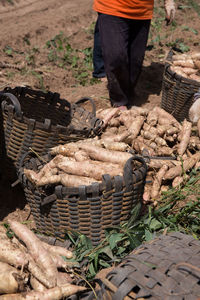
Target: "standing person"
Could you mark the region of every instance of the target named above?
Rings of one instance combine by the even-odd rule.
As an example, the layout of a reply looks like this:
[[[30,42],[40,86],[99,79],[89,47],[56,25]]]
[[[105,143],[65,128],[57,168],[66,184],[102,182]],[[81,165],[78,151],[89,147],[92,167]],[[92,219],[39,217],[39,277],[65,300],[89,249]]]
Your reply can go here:
[[[94,0],[93,9],[98,12],[98,21],[104,64],[107,77],[110,100],[113,107],[118,107],[121,109],[125,109],[133,104],[134,89],[141,71],[146,48],[150,25],[153,13],[154,0]],[[175,9],[174,0],[164,0],[165,2],[166,19],[168,24],[171,23],[175,15]]]
[[[93,77],[96,78],[102,78],[106,77],[104,65],[103,58],[102,50],[101,45],[99,29],[99,26],[98,17],[95,25],[94,36],[93,59],[93,69],[94,69],[93,73]]]

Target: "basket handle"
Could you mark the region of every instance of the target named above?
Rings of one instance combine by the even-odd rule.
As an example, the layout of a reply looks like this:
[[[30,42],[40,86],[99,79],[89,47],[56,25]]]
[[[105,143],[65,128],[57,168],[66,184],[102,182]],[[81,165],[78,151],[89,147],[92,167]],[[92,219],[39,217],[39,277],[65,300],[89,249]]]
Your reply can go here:
[[[29,156],[32,157],[36,157],[36,154],[31,151],[27,151],[27,152],[23,154],[19,162],[19,169],[18,167],[19,171],[22,167],[26,158]]]
[[[83,97],[81,98],[74,103],[77,105],[84,103],[88,101],[90,101],[90,102],[92,106],[92,113],[95,117],[96,115],[96,107],[95,103],[93,99],[89,97]]]
[[[13,183],[12,186],[13,187],[20,182],[23,184],[23,174],[22,167],[26,158],[29,156],[31,157],[32,154],[33,156],[33,152],[29,151],[27,151],[27,152],[23,154],[19,162],[19,168],[17,168],[17,172],[18,180]]]
[[[9,98],[13,105],[15,110],[15,112],[17,116],[17,117],[21,117],[22,113],[21,112],[21,107],[20,103],[17,98],[17,97],[10,93],[2,92],[0,92],[0,96],[7,96],[5,97]]]
[[[137,156],[133,156],[129,158],[126,163],[124,167],[124,178],[125,182],[130,183],[128,182],[132,183],[132,173],[133,175],[132,167],[132,163],[134,160],[138,161],[142,163],[142,167],[144,168],[146,174],[147,170],[147,165],[143,157]]]

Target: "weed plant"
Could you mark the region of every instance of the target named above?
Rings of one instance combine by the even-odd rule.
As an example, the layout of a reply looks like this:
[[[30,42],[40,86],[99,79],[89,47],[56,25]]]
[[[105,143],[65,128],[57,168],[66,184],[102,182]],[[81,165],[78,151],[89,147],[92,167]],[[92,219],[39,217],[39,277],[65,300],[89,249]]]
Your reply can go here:
[[[93,69],[93,64],[92,60],[93,54],[93,50],[90,46],[82,50],[73,48],[70,44],[67,39],[62,32],[57,35],[51,40],[47,41],[46,46],[48,50],[48,57],[49,61],[61,68],[70,68],[72,71],[74,77],[79,84],[84,86],[88,84],[93,84],[98,81],[90,77]]]

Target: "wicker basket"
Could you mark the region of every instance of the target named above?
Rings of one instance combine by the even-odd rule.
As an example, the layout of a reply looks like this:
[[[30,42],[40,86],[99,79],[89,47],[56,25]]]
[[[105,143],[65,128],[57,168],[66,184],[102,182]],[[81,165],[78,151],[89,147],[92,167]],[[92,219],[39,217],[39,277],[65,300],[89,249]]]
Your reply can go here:
[[[95,105],[92,99],[88,98],[82,98],[72,105],[66,99],[61,99],[59,94],[50,92],[46,93],[23,87],[17,87],[13,89],[7,88],[0,93],[0,102],[1,102],[5,144],[7,159],[13,162],[14,166],[18,169],[19,163],[23,155],[28,151],[30,147],[39,154],[42,155],[46,154],[49,148],[59,144],[63,144],[85,138],[94,136],[99,133],[101,126],[101,121],[96,118],[96,112]],[[90,101],[92,105],[92,113],[86,110],[81,106],[82,102]]]
[[[40,232],[48,235],[52,235],[63,240],[67,231],[74,231],[82,233],[89,237],[94,245],[97,245],[104,237],[105,228],[117,225],[129,218],[131,210],[142,200],[143,193],[146,174],[147,169],[145,161],[139,157],[131,157],[124,167],[124,172],[123,176],[116,176],[112,179],[108,174],[103,175],[101,183],[94,182],[91,186],[65,187],[61,185],[56,186],[52,185],[36,189],[23,173],[24,168],[38,171],[44,164],[43,159],[48,162],[51,159],[45,156],[40,160],[27,154],[22,161],[22,166],[19,170],[19,179],[23,186],[27,201],[31,207],[31,211],[35,221],[37,229]],[[133,166],[135,166],[135,170],[133,172]]]
[[[185,78],[179,75],[174,72],[170,68],[174,53],[171,49],[167,57],[165,65],[163,77],[162,92],[162,96],[161,107],[171,114],[179,121],[183,121],[185,118],[188,119],[188,115],[189,109],[193,102],[193,97],[200,87],[200,82],[191,79]]]
[[[4,133],[3,124],[3,120],[2,115],[0,110],[0,164],[1,168],[0,166],[1,169],[0,176],[2,175],[1,173],[4,169],[3,164],[4,166],[6,154],[5,153],[5,142]]]
[[[161,235],[150,242],[142,245],[122,260],[122,263],[111,271],[101,285],[101,289],[97,290],[97,299],[92,292],[80,298],[66,298],[76,300],[80,299],[89,300],[124,300],[139,299],[162,300],[167,299],[176,300],[184,300],[188,299],[195,300],[199,299],[200,291],[200,286],[199,282],[200,278],[200,241],[196,240],[193,236],[178,232],[167,235]]]

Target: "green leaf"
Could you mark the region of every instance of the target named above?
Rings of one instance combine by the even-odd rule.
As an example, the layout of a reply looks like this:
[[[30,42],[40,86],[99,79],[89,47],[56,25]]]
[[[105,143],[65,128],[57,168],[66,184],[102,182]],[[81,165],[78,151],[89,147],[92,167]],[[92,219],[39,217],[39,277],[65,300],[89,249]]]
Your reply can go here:
[[[150,223],[150,226],[149,226],[151,230],[154,230],[152,231],[157,230],[161,228],[162,228],[162,224],[157,220],[156,219],[152,219]]]
[[[179,43],[179,47],[182,52],[185,53],[183,52],[188,52],[190,49],[191,48],[183,43]]]
[[[94,256],[94,266],[97,271],[98,269],[98,265],[99,257],[98,253],[95,253]]]
[[[142,204],[140,202],[136,204],[134,208],[133,208],[131,212],[131,216],[128,222],[128,227],[136,221],[141,211]]]
[[[8,56],[12,56],[13,52],[12,49],[8,49],[6,50],[5,51],[5,52]]]
[[[111,236],[109,238],[109,244],[112,251],[117,245],[117,243],[121,241],[123,237],[123,234],[119,233],[113,233],[115,234],[111,234]]]
[[[121,255],[126,249],[127,248],[122,247],[118,247],[117,251],[117,255]]]
[[[86,251],[82,252],[78,259],[80,261],[82,261],[83,258],[88,255],[88,252],[89,254],[91,250],[84,250]]]
[[[109,246],[105,246],[107,247],[104,247],[98,250],[98,254],[102,253],[106,254],[109,258],[113,259],[114,258],[111,248]]]
[[[153,239],[153,235],[152,234],[149,230],[145,229],[145,240],[148,241],[152,240]]]
[[[182,10],[186,9],[190,9],[192,7],[188,5],[180,5],[179,4],[178,9],[184,9]]]
[[[88,76],[88,72],[83,72],[79,74],[79,78],[86,78]]]
[[[100,258],[99,263],[100,265],[106,268],[110,267],[110,264],[109,264],[105,261],[101,259]]]
[[[74,56],[72,58],[72,62],[71,67],[73,68],[77,65],[78,57]]]
[[[96,274],[93,264],[94,263],[90,263],[89,268],[89,272],[92,278],[93,277],[96,275]]]
[[[196,35],[198,35],[198,31],[195,29],[191,28],[190,31],[194,33]]]
[[[92,245],[91,241],[86,235],[82,234],[80,236],[80,240],[83,245],[87,245],[85,246],[89,249],[92,249]]]
[[[133,250],[134,249],[141,244],[141,240],[140,237],[141,233],[139,231],[135,233],[134,231],[136,231],[134,230],[132,231],[131,231],[127,233],[128,237],[128,242],[129,240],[130,248]],[[142,236],[144,233],[144,231],[142,231]]]

